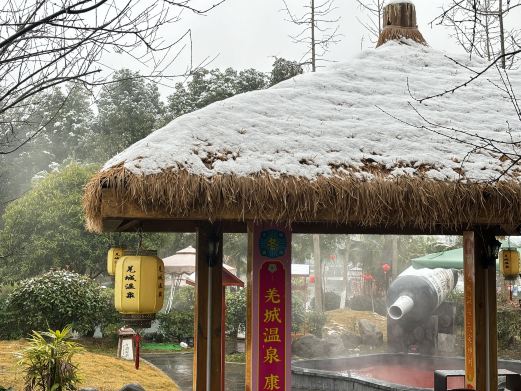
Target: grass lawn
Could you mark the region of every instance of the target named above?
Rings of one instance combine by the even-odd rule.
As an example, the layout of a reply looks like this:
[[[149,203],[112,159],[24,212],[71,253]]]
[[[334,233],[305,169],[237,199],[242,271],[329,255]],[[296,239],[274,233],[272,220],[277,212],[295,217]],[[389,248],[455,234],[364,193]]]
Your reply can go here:
[[[172,343],[162,343],[146,342],[141,344],[141,348],[143,352],[177,352],[185,350],[180,345]]]
[[[101,391],[118,391],[124,384],[133,383],[138,383],[144,387],[147,391],[178,391],[178,387],[167,375],[155,368],[141,361],[140,370],[135,370],[133,362],[125,361],[103,354],[88,352],[76,355],[76,361],[79,365],[80,374],[83,379],[81,387],[93,387],[97,388]],[[23,375],[16,363],[17,360],[13,353],[23,348],[25,341],[0,341],[0,386],[6,387],[13,386],[15,391],[21,391],[23,388]]]

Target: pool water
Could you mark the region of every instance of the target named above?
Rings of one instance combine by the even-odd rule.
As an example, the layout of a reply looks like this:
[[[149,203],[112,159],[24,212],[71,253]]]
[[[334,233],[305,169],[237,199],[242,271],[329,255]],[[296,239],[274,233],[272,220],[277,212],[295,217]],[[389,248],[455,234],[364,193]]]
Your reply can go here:
[[[341,372],[344,374],[352,376],[358,376],[377,380],[389,383],[403,385],[415,388],[434,388],[434,378],[433,371],[441,368],[421,368],[395,364],[393,365],[377,364],[358,369]],[[448,389],[464,387],[464,377],[449,377],[447,383]]]

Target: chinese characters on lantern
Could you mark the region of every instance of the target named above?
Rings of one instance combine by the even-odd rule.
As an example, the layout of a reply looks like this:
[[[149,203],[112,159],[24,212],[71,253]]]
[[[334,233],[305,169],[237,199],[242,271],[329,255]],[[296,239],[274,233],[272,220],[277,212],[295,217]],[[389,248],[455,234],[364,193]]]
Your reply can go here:
[[[259,367],[259,390],[266,390],[270,391],[279,390],[285,390],[285,351],[286,347],[285,344],[286,318],[285,271],[283,265],[280,261],[269,261],[263,263],[260,271],[259,314]]]
[[[158,274],[158,298],[162,300],[163,300],[164,286],[164,278],[163,265],[159,264],[158,265],[158,271],[157,276]]]
[[[125,288],[125,297],[128,299],[135,299],[136,297],[136,287],[137,283],[136,276],[136,271],[134,265],[128,265],[126,269],[125,278],[124,276],[125,282],[124,286]]]

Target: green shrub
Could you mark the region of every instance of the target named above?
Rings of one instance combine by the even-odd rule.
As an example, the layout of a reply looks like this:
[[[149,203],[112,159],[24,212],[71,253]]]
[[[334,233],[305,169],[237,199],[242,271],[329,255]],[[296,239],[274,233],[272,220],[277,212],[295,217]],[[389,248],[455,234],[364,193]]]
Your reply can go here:
[[[340,308],[341,298],[337,293],[330,291],[326,291],[324,295],[324,301],[325,311],[335,310]]]
[[[159,322],[159,333],[163,335],[165,341],[177,341],[179,342],[188,340],[194,336],[194,318],[195,296],[195,291],[194,287],[189,286],[185,286],[179,288],[174,294],[172,310],[170,313],[162,313],[158,314],[157,318]]]
[[[100,310],[92,319],[92,324],[100,325],[104,338],[105,336],[117,338],[117,330],[122,326],[121,315],[115,310],[114,297],[114,290],[110,288],[102,288],[100,292],[101,304]]]
[[[446,301],[451,303],[456,307],[456,312],[454,321],[454,325],[457,330],[463,331],[464,325],[464,293],[454,290],[447,296]]]
[[[498,310],[497,315],[497,322],[498,344],[501,349],[505,349],[512,346],[516,342],[518,341],[521,336],[521,311],[517,309],[513,310]]]
[[[177,311],[175,310],[169,313],[162,313],[158,314],[157,318],[159,322],[159,332],[163,334],[167,341],[175,341],[179,342],[187,340],[194,336],[194,311]]]
[[[332,291],[326,291],[324,294],[324,303],[323,301],[324,307],[324,311],[328,311],[338,309],[340,308],[341,298],[338,294]],[[315,297],[313,297],[310,302],[311,308],[316,309],[315,306]]]
[[[230,290],[226,292],[226,334],[236,338],[238,333],[242,331],[244,332],[246,328],[246,289],[239,289],[235,291]]]
[[[306,331],[320,338],[322,337],[322,331],[327,319],[325,314],[321,312],[317,311],[310,311],[306,313],[304,327]]]
[[[9,296],[5,304],[5,309],[13,321],[13,334],[20,336],[27,335],[33,330],[38,330],[50,328],[56,330],[63,329],[67,324],[72,324],[75,330],[84,333],[91,332],[100,321],[108,310],[107,294],[102,293],[103,289],[93,280],[85,276],[72,272],[60,270],[52,270],[44,274],[30,279],[21,281]]]
[[[174,295],[172,309],[178,311],[194,311],[195,305],[195,288],[187,285],[177,289]]]
[[[349,301],[349,306],[352,310],[359,311],[372,311],[372,306],[371,299],[369,296],[361,295],[360,296],[356,296],[352,297]]]
[[[301,331],[305,321],[306,312],[305,309],[305,303],[295,292],[292,296],[292,306],[291,310],[292,316],[292,320],[291,331],[294,333]]]
[[[359,295],[361,296],[356,296],[352,297],[349,301],[349,306],[352,310],[359,311],[373,311],[373,304],[374,306],[374,312],[375,312],[383,316],[387,316],[387,309],[385,299],[378,297],[374,297],[372,301],[370,296]]]
[[[42,332],[33,331],[31,338],[29,340],[29,346],[19,353],[19,365],[23,368],[24,374],[24,389],[27,391],[33,390],[50,391],[63,391],[76,390],[80,380],[77,372],[77,367],[72,361],[73,355],[84,350],[78,343],[70,341],[71,333],[71,327],[70,325],[61,330]]]

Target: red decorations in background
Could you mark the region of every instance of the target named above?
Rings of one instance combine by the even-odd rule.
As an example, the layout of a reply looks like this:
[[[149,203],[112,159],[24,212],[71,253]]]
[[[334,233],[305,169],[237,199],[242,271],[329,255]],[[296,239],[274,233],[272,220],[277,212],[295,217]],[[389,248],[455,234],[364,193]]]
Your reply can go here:
[[[388,263],[384,263],[382,266],[382,268],[385,274],[391,270],[391,266]]]
[[[362,278],[363,278],[364,281],[368,282],[373,281],[375,280],[374,276],[368,273],[367,274],[363,274]]]

